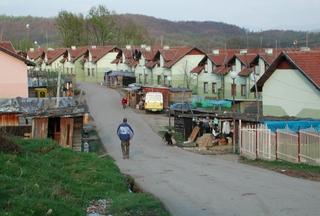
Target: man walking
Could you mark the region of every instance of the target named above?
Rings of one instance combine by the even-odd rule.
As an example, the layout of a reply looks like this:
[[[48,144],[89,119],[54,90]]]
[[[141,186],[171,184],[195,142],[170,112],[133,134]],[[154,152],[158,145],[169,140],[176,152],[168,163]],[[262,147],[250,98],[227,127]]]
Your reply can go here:
[[[130,125],[127,122],[127,118],[124,118],[122,123],[118,126],[117,133],[118,136],[121,141],[121,145],[123,157],[123,159],[129,159],[129,151],[130,141],[132,138],[134,134],[134,132]]]

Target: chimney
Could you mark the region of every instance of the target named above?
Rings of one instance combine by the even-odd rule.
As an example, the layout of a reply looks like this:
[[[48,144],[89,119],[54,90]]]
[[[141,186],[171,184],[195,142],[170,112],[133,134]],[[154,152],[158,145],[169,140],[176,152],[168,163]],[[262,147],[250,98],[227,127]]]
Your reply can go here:
[[[33,48],[28,49],[32,52],[36,51],[33,49],[35,48]]]
[[[131,45],[126,45],[126,49],[131,50]]]
[[[265,48],[265,53],[269,55],[272,55],[273,53],[273,49],[271,48],[267,48],[266,50]]]
[[[305,52],[311,51],[310,50],[310,48],[308,47],[300,47],[300,51]]]
[[[76,49],[76,46],[71,46],[71,49],[74,50]]]
[[[162,48],[165,50],[169,50],[170,48],[170,47],[166,45]]]
[[[244,55],[248,53],[248,50],[246,49],[241,49],[240,51],[240,55]]]
[[[215,55],[219,55],[220,54],[220,50],[219,49],[216,49],[212,50],[212,53]]]

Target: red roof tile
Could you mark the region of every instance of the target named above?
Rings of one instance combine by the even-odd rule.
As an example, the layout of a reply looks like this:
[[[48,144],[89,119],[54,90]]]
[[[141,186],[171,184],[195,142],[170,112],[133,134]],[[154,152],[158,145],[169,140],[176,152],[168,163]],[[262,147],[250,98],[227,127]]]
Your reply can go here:
[[[234,57],[238,58],[245,66],[250,66],[250,63],[254,60],[257,55],[258,54],[253,54],[249,53],[251,54],[236,54]]]
[[[119,49],[115,46],[100,46],[102,47],[91,48],[93,47],[89,48],[89,50],[92,56],[92,61],[96,63],[98,61],[103,57],[110,52],[118,52],[121,50]]]
[[[205,53],[197,48],[183,47],[173,47],[175,48],[171,48],[168,50],[162,50],[160,51],[165,61],[165,63],[164,67],[171,68],[171,67],[185,56],[194,51],[199,53],[203,55],[205,55]]]
[[[0,41],[0,46],[12,52],[16,53],[16,51],[11,42],[12,41]]]
[[[232,56],[227,54],[221,54],[217,55],[213,54],[208,54],[209,59],[217,66],[220,66],[226,64]]]
[[[36,60],[44,55],[45,51],[45,49],[43,48],[38,48],[32,51],[30,49],[27,53],[27,55],[30,59],[35,60]]]
[[[268,69],[262,76],[258,81],[257,84],[259,88],[261,91],[263,86],[266,81],[267,81],[282,62],[286,61],[290,64],[295,68],[297,69],[320,90],[320,51],[310,51],[306,52],[290,51],[288,52],[282,52],[275,60]]]
[[[320,88],[320,51],[311,51],[307,52],[287,52],[286,54],[301,71],[302,72],[313,82]]]
[[[226,67],[225,65],[221,65],[223,66],[217,67],[214,71],[215,73],[220,75],[224,75],[228,74],[231,70],[231,67]]]
[[[45,53],[47,53],[47,59],[48,59],[47,63],[48,65],[52,64],[55,60],[62,56],[66,54],[67,50],[66,48],[57,48],[53,50],[49,50]]]
[[[253,73],[253,69],[252,68],[248,68],[246,67],[242,69],[238,74],[239,76],[243,76],[246,77],[250,75],[251,73],[252,71]]]
[[[88,51],[88,47],[78,47],[80,48],[72,49],[68,49],[69,52],[71,56],[71,61],[74,62],[82,56]]]
[[[159,61],[148,61],[145,66],[148,68],[152,68],[156,66],[158,63],[159,65]]]
[[[204,66],[202,65],[203,66],[198,66],[194,68],[191,72],[191,73],[195,73],[200,74],[203,69],[204,71]]]

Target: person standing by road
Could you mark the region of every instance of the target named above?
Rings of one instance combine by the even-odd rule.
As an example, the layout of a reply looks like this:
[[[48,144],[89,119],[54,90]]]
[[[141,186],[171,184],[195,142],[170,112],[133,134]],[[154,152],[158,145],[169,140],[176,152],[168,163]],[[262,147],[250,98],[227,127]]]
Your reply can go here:
[[[134,132],[132,128],[127,122],[127,118],[124,118],[122,123],[118,126],[117,133],[118,136],[121,141],[121,146],[123,157],[123,159],[129,159],[129,152],[130,140],[133,138]]]
[[[121,101],[123,108],[124,109],[125,109],[128,103],[128,99],[125,97],[123,97]]]

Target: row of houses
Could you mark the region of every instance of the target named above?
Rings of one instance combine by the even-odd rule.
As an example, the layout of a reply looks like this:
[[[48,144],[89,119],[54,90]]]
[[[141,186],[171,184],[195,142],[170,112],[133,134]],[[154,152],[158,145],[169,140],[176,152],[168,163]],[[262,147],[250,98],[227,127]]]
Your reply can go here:
[[[106,72],[115,71],[130,74],[136,78],[136,82],[148,86],[162,86],[181,87],[191,89],[194,94],[210,99],[233,99],[237,101],[253,101],[257,98],[263,102],[263,114],[269,116],[290,116],[320,118],[319,105],[319,71],[318,66],[320,61],[318,48],[311,50],[306,48],[293,50],[294,49],[217,49],[207,53],[195,47],[151,47],[143,45],[138,47],[128,46],[122,49],[115,46],[94,46],[48,49],[39,48],[29,50],[23,62],[36,70],[59,70],[66,74],[74,74],[77,81],[96,82],[102,82],[105,78]],[[257,81],[257,87],[253,84]]]
[[[103,81],[106,71],[122,71],[133,73],[138,83],[149,86],[161,86],[182,87],[192,89],[193,93],[211,99],[234,99],[238,101],[251,101],[256,99],[263,100],[263,114],[277,116],[315,117],[319,118],[319,71],[316,66],[320,60],[317,56],[320,50],[312,50],[305,48],[297,50],[289,49],[227,49],[217,49],[207,53],[195,47],[151,47],[142,45],[138,47],[128,46],[123,49],[113,46],[107,46],[101,47],[93,46],[63,49],[46,50],[42,49],[30,50],[27,54],[27,58],[37,64],[36,68],[51,70],[61,70],[65,73],[75,74],[78,81],[99,82]],[[255,88],[255,81],[258,81],[258,93]]]

